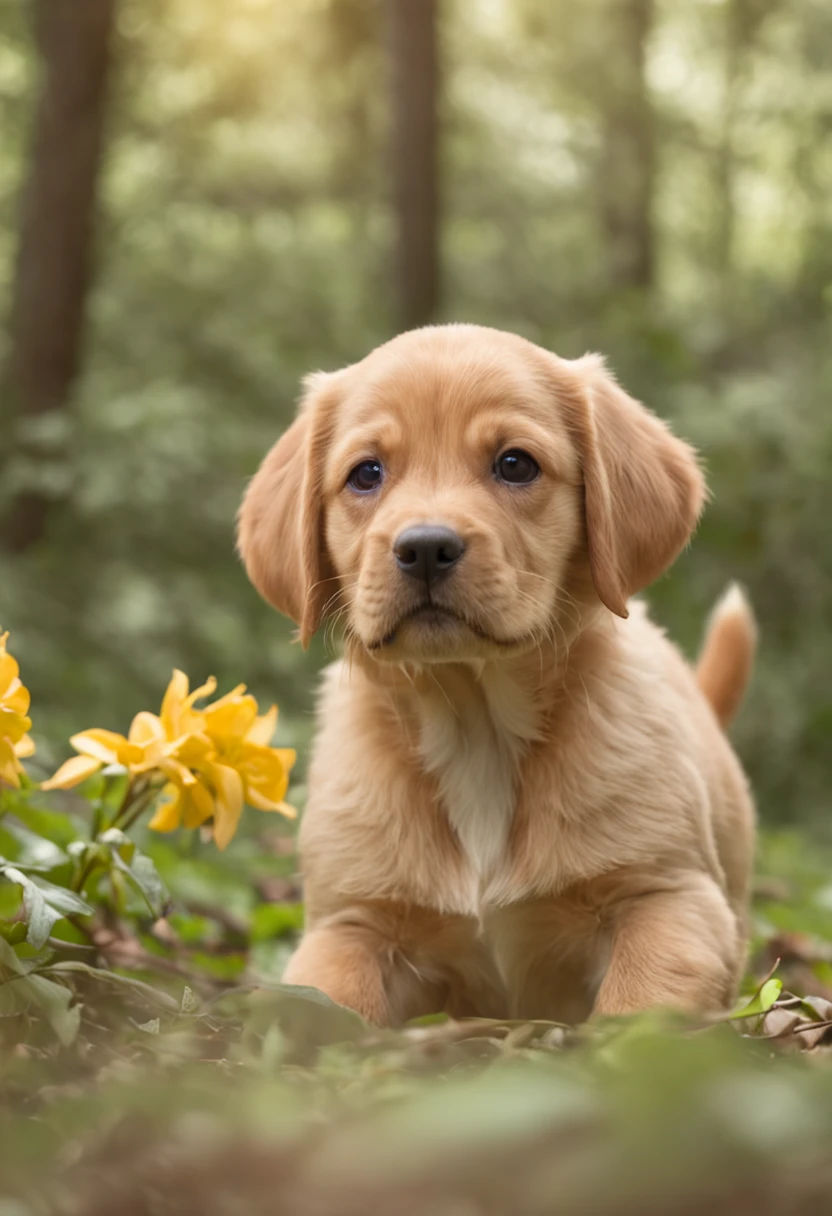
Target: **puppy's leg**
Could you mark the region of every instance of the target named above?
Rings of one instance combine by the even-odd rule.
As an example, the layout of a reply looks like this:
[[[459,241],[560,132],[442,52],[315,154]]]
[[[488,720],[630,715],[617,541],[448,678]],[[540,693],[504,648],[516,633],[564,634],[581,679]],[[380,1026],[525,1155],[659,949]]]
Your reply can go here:
[[[341,924],[329,925],[325,924],[306,932],[298,949],[290,960],[283,978],[285,983],[313,987],[325,992],[334,1002],[352,1008],[367,1020],[379,1025],[389,1025],[390,1018],[384,971],[379,949],[369,933],[357,927]]]
[[[547,1019],[575,1024],[584,1021],[591,1012],[603,950],[603,941],[597,911],[576,900],[553,897],[526,901],[490,910],[485,917],[486,931],[507,990],[510,1016],[514,1018]]]
[[[719,886],[705,874],[684,874],[671,887],[665,875],[661,889],[629,896],[613,909],[610,961],[598,992],[594,1012],[600,1015],[624,1014],[653,1007],[666,1006],[702,1011],[716,1011],[727,1006],[734,994],[742,962],[742,943],[736,918]]]
[[[285,983],[315,987],[339,1003],[355,1010],[368,1021],[381,1026],[394,1025],[421,1014],[442,1010],[447,988],[434,978],[424,975],[406,955],[392,933],[393,925],[373,910],[357,907],[343,910],[314,924],[305,934],[284,975]]]

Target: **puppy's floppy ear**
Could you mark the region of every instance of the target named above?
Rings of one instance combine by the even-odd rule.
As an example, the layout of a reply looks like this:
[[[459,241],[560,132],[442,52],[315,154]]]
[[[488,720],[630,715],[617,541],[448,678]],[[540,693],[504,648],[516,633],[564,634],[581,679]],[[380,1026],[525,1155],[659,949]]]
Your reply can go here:
[[[591,575],[599,598],[613,613],[626,618],[628,597],[652,582],[670,565],[691,537],[705,500],[706,488],[692,448],[674,436],[665,424],[621,388],[605,368],[602,358],[594,355],[569,363],[560,363],[577,377],[567,395],[567,415],[582,458],[587,540]]]
[[[238,516],[238,547],[251,581],[265,599],[300,626],[300,641],[305,649],[319,624],[326,600],[335,592],[335,573],[326,550],[323,534],[321,477],[324,457],[337,396],[337,374],[316,373],[305,380],[305,393],[297,419],[268,453],[248,487]]]

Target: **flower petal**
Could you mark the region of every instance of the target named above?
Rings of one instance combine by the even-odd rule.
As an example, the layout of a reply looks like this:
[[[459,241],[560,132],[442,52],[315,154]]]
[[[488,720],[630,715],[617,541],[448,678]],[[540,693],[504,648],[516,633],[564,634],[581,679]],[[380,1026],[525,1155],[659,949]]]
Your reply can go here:
[[[103,729],[93,728],[70,737],[70,743],[80,754],[94,758],[104,764],[118,763],[127,764],[134,755],[138,756],[138,750],[122,735]]]
[[[27,714],[30,704],[30,693],[18,679],[13,679],[7,688],[4,694],[0,697],[0,701],[5,708],[23,715]]]
[[[243,782],[238,772],[226,765],[211,763],[208,772],[216,792],[216,803],[214,813],[214,839],[219,850],[225,849],[235,834],[243,808]]]
[[[273,749],[245,742],[241,747],[239,769],[246,783],[247,797],[251,803],[251,792],[256,791],[273,805],[282,802],[288,789],[289,772],[295,760],[295,752],[291,749]]]
[[[154,742],[162,743],[166,742],[167,738],[162,722],[158,716],[147,711],[142,711],[134,716],[129,730],[128,737],[129,742],[137,746],[142,747]]]
[[[214,745],[207,735],[197,732],[193,732],[180,737],[168,746],[165,755],[174,757],[187,767],[191,768],[198,767],[200,763],[214,751]]]
[[[0,737],[5,737],[15,742],[23,736],[32,725],[31,719],[27,716],[6,708],[0,705]]]
[[[239,699],[246,694],[246,684],[239,684],[218,699],[209,706],[206,707],[206,710],[214,709],[223,706],[230,701]]]
[[[0,698],[4,697],[11,685],[19,676],[19,668],[16,660],[6,652],[6,643],[9,635],[7,631],[0,636]]]
[[[179,721],[183,707],[189,691],[189,681],[185,673],[178,669],[174,669],[172,677],[164,695],[159,717],[162,723],[167,738],[171,739],[176,737],[180,732]]]
[[[175,783],[179,787],[193,786],[197,779],[189,769],[173,757],[161,757],[154,767],[167,776],[171,782]]]
[[[275,731],[278,715],[278,708],[275,704],[263,715],[257,717],[246,735],[246,741],[264,746],[268,746],[271,742]]]
[[[182,735],[201,728],[202,712],[192,708],[195,701],[213,693],[216,688],[216,680],[212,675],[204,685],[189,693],[189,679],[182,671],[175,669],[163,699],[160,717],[166,736],[170,741]]]
[[[21,767],[10,743],[5,738],[0,738],[0,782],[4,782],[14,788],[19,788],[20,784],[18,774]]]
[[[219,740],[244,738],[256,721],[257,713],[257,703],[254,697],[250,695],[233,697],[229,695],[204,710],[205,729],[210,736]]]
[[[14,746],[15,755],[19,758],[24,758],[35,754],[36,748],[34,742],[28,734],[25,734]]]
[[[287,748],[285,749],[279,748],[274,750],[281,760],[288,772],[292,771],[297,759],[297,753],[295,749]]]
[[[256,789],[249,787],[246,794],[246,800],[249,805],[258,810],[269,812],[277,812],[292,820],[297,817],[296,809],[284,801],[275,802],[261,794]]]
[[[209,676],[206,682],[188,695],[185,704],[190,709],[196,701],[212,695],[216,691],[217,683],[215,676]]]
[[[64,763],[50,779],[41,783],[41,790],[62,789],[70,789],[96,772],[101,766],[102,761],[88,756],[80,755],[71,758]]]
[[[189,786],[184,801],[184,824],[186,828],[194,828],[198,827],[213,815],[215,811],[214,799],[208,789],[198,780],[193,786]]]
[[[159,832],[170,832],[179,827],[182,815],[182,798],[180,790],[176,785],[171,783],[163,787],[162,795],[166,800],[162,802],[149,822],[149,828]]]

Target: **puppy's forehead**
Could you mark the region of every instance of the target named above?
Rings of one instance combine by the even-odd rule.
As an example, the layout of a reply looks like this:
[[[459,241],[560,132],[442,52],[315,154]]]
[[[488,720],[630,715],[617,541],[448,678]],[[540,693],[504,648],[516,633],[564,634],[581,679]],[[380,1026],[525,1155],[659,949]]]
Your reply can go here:
[[[351,370],[349,387],[342,402],[341,417],[342,425],[364,427],[382,419],[395,421],[406,433],[430,429],[437,438],[451,430],[456,432],[492,417],[496,426],[512,418],[524,418],[551,429],[557,426],[557,410],[541,359],[535,358],[535,347],[521,340],[503,341],[508,335],[466,327],[417,331],[380,347]]]

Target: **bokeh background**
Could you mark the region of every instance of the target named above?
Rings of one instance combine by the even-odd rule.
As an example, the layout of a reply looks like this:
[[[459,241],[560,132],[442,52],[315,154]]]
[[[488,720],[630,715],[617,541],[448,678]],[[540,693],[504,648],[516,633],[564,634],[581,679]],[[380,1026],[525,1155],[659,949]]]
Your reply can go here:
[[[433,321],[468,320],[514,330],[569,357],[601,349],[624,384],[701,449],[714,497],[693,546],[649,595],[657,617],[692,656],[711,603],[731,578],[745,583],[761,622],[762,648],[754,686],[734,732],[766,821],[828,832],[832,742],[832,8],[826,0],[171,0],[4,0],[0,9],[0,613],[30,687],[41,767],[65,756],[70,732],[91,724],[123,730],[136,709],[156,707],[174,665],[199,680],[214,672],[223,691],[241,680],[282,708],[282,740],[300,744],[302,773],[322,644],[303,654],[287,624],[257,599],[234,554],[234,516],[248,477],[292,415],[301,375],[353,361],[402,328]]]

